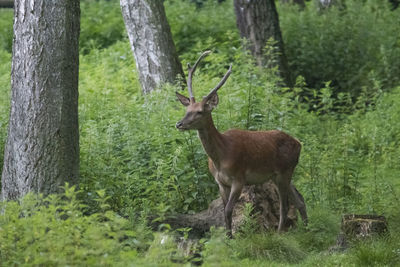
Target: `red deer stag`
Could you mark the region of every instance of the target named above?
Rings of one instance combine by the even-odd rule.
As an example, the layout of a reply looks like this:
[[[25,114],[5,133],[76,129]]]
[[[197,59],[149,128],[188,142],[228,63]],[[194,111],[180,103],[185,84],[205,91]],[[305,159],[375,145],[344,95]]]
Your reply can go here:
[[[189,71],[187,83],[190,99],[176,92],[178,99],[186,108],[186,113],[182,120],[176,123],[176,127],[180,130],[197,130],[200,139],[209,159],[209,169],[217,182],[224,206],[225,221],[228,235],[232,236],[232,214],[234,206],[241,193],[242,189],[245,185],[262,184],[271,179],[276,185],[278,189],[280,202],[280,217],[278,231],[283,231],[289,207],[288,198],[291,197],[294,201],[296,207],[300,212],[303,222],[307,223],[307,214],[303,198],[292,184],[291,179],[299,158],[301,147],[300,141],[279,130],[261,131],[229,130],[222,134],[218,131],[214,125],[211,113],[219,101],[217,92],[224,84],[231,73],[232,65],[217,86],[200,102],[196,102],[192,90],[192,77],[199,63],[211,51],[205,51],[191,68],[188,64]]]

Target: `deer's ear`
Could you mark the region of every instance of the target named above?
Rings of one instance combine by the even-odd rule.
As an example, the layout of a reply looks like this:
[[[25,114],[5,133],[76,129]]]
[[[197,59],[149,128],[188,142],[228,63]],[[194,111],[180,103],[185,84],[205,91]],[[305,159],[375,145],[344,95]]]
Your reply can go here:
[[[207,96],[206,100],[205,107],[208,111],[212,111],[218,104],[219,102],[219,98],[216,92],[212,94],[208,96]]]
[[[190,99],[177,92],[176,91],[176,95],[178,99],[182,104],[182,105],[187,106],[190,104]]]

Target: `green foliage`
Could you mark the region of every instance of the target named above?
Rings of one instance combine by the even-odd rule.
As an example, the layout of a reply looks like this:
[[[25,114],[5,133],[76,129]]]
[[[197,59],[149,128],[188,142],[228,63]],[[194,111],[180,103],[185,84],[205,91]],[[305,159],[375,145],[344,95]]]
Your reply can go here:
[[[176,88],[168,86],[145,97],[141,97],[137,79],[133,74],[135,70],[127,43],[118,43],[107,49],[93,52],[81,58],[80,86],[81,90],[80,115],[81,139],[81,181],[90,201],[96,190],[105,188],[111,197],[110,202],[113,208],[127,214],[149,208],[154,210],[195,211],[206,207],[217,194],[217,189],[213,180],[208,173],[206,157],[194,132],[181,133],[174,128],[175,123],[184,114],[184,109],[175,99],[174,92]],[[276,85],[278,81],[271,73],[257,69],[241,50],[232,50],[231,56],[235,63],[242,66],[241,71],[235,70],[226,87],[220,92],[221,102],[214,116],[217,126],[222,130],[233,127],[253,129],[270,128],[288,129],[296,113],[303,114],[307,110],[292,111],[292,107],[301,104],[291,100],[293,93]],[[210,57],[200,69],[194,82],[195,94],[200,97],[216,84],[225,71],[225,56],[217,53],[215,58]],[[217,77],[209,77],[210,73],[215,75],[214,70],[218,73]],[[111,77],[121,77],[116,80]]]
[[[125,28],[119,4],[117,1],[82,0],[81,3],[81,17],[80,40],[80,53],[87,54],[92,48],[100,49],[108,47],[116,42],[126,38]],[[13,27],[13,9],[0,9],[0,49],[4,50],[11,53],[12,49]]]
[[[308,210],[309,222],[307,226],[299,225],[298,228],[293,231],[293,236],[301,246],[309,252],[319,252],[324,251],[334,244],[339,233],[340,219],[340,215],[333,213],[329,208],[320,206],[316,206]]]
[[[211,232],[211,237],[205,242],[202,254],[204,263],[204,266],[254,266],[258,265],[263,266],[284,266],[302,261],[306,255],[297,241],[287,234],[283,235],[275,233],[265,233],[243,232],[238,236],[233,239],[227,239],[224,229],[213,229]]]
[[[369,1],[347,1],[344,8],[333,7],[320,12],[315,5],[307,5],[306,9],[300,12],[297,7],[289,5],[281,5],[278,11],[280,15],[280,22],[284,39],[286,52],[290,66],[295,76],[300,75],[304,76],[308,85],[312,88],[322,88],[326,81],[332,81],[335,88],[340,89],[336,93],[342,91],[351,93],[353,97],[358,96],[364,87],[367,91],[372,91],[376,80],[380,81],[386,90],[399,83],[400,63],[400,9],[392,11],[388,1],[384,2]]]
[[[126,37],[125,28],[118,1],[106,1],[86,0],[81,2],[81,20],[80,43],[80,49],[81,53],[86,54],[95,48],[99,49],[108,47],[116,42],[125,38]]]
[[[130,264],[142,250],[148,247],[148,243],[152,238],[151,232],[143,227],[143,223],[135,224],[104,207],[101,212],[85,215],[86,206],[78,199],[79,191],[67,184],[64,193],[59,195],[51,195],[47,197],[30,193],[18,202],[6,202],[0,203],[1,214],[0,219],[0,261],[3,266],[26,265],[43,265],[48,266],[71,265],[112,265],[116,262]],[[99,192],[99,203],[103,203],[101,198],[105,196]]]
[[[189,54],[194,61],[197,57],[193,55],[193,51],[204,51],[208,49],[217,50],[225,49],[233,46],[237,46],[239,42],[238,34],[235,23],[235,18],[232,1],[226,1],[218,4],[216,0],[203,2],[202,8],[197,8],[195,4],[188,1],[176,0],[167,0],[164,4],[176,47],[179,54]]]
[[[215,229],[211,232],[211,236],[205,243],[203,251],[203,258],[205,266],[237,266],[238,262],[242,266],[286,266],[290,264],[298,264],[302,266],[308,266],[308,262],[312,262],[310,266],[315,266],[316,262],[312,261],[315,256],[321,262],[321,254],[326,253],[327,249],[334,244],[339,230],[339,215],[332,214],[330,210],[325,207],[315,207],[309,211],[309,226],[303,226],[299,225],[297,229],[293,229],[284,234],[279,234],[274,232],[262,233],[258,232],[257,227],[251,227],[255,222],[251,222],[251,216],[246,219],[245,227],[242,227],[240,232],[235,234],[235,238],[231,240],[226,237],[225,230],[221,229]],[[251,208],[246,208],[247,214],[251,212]],[[334,256],[340,257],[340,254]]]
[[[234,248],[236,256],[240,259],[245,259],[247,258],[255,260],[266,260],[287,263],[295,263],[300,261],[305,258],[305,254],[300,247],[300,244],[295,241],[295,240],[276,233],[266,233],[264,234],[245,235],[242,239],[236,239],[232,240],[231,245]]]
[[[260,231],[259,223],[254,219],[254,216],[258,213],[255,213],[253,205],[249,203],[244,204],[243,213],[243,217],[244,217],[239,229],[237,235],[244,234],[244,235],[256,233]]]
[[[381,238],[377,240],[368,240],[365,242],[361,242],[353,249],[354,251],[355,261],[358,266],[394,266],[400,264],[400,260],[399,239],[395,240],[392,238]]]
[[[399,236],[397,232],[391,236],[372,239],[365,239],[360,241],[347,251],[344,253],[316,253],[309,256],[301,265],[304,266],[398,266],[400,263]]]
[[[13,13],[12,9],[6,9],[0,8],[0,50],[4,50],[10,53],[12,52],[12,48],[13,28]]]
[[[200,166],[204,171],[206,164],[206,159],[193,133],[182,134],[174,128],[175,123],[182,113],[181,107],[175,102],[174,95],[176,88],[168,87],[145,98],[140,95],[140,91],[128,43],[118,43],[101,52],[96,50],[81,60],[81,72],[80,87],[89,89],[81,92],[80,112],[81,140],[81,181],[87,191],[90,199],[94,191],[105,188],[111,197],[110,201],[113,208],[127,213],[140,211],[148,207],[152,209],[193,210],[206,206],[215,194],[214,183],[206,172],[199,172]],[[119,78],[114,82],[110,82],[116,74]]]

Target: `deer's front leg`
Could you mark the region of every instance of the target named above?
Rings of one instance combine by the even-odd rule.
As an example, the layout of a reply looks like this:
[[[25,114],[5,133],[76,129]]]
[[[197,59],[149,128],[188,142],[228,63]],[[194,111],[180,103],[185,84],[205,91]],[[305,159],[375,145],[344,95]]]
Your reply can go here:
[[[232,238],[232,217],[233,209],[241,193],[243,187],[242,183],[238,181],[234,181],[232,184],[228,202],[225,207],[224,214],[225,212],[225,218],[226,228],[228,231],[228,236]]]

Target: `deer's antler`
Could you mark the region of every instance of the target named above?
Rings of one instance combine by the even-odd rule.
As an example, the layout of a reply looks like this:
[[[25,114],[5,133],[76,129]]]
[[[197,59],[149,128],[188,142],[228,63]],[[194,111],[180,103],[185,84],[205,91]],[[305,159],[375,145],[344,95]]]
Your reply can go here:
[[[188,62],[188,79],[187,84],[189,93],[190,101],[194,103],[195,101],[192,89],[192,78],[199,62],[206,56],[212,52],[208,50],[208,51],[203,52],[201,56],[198,58],[193,67],[192,68]]]
[[[208,98],[222,87],[230,75],[232,71],[232,64],[230,64],[229,68],[225,75],[224,76],[214,89],[213,88],[210,92],[205,98]]]

